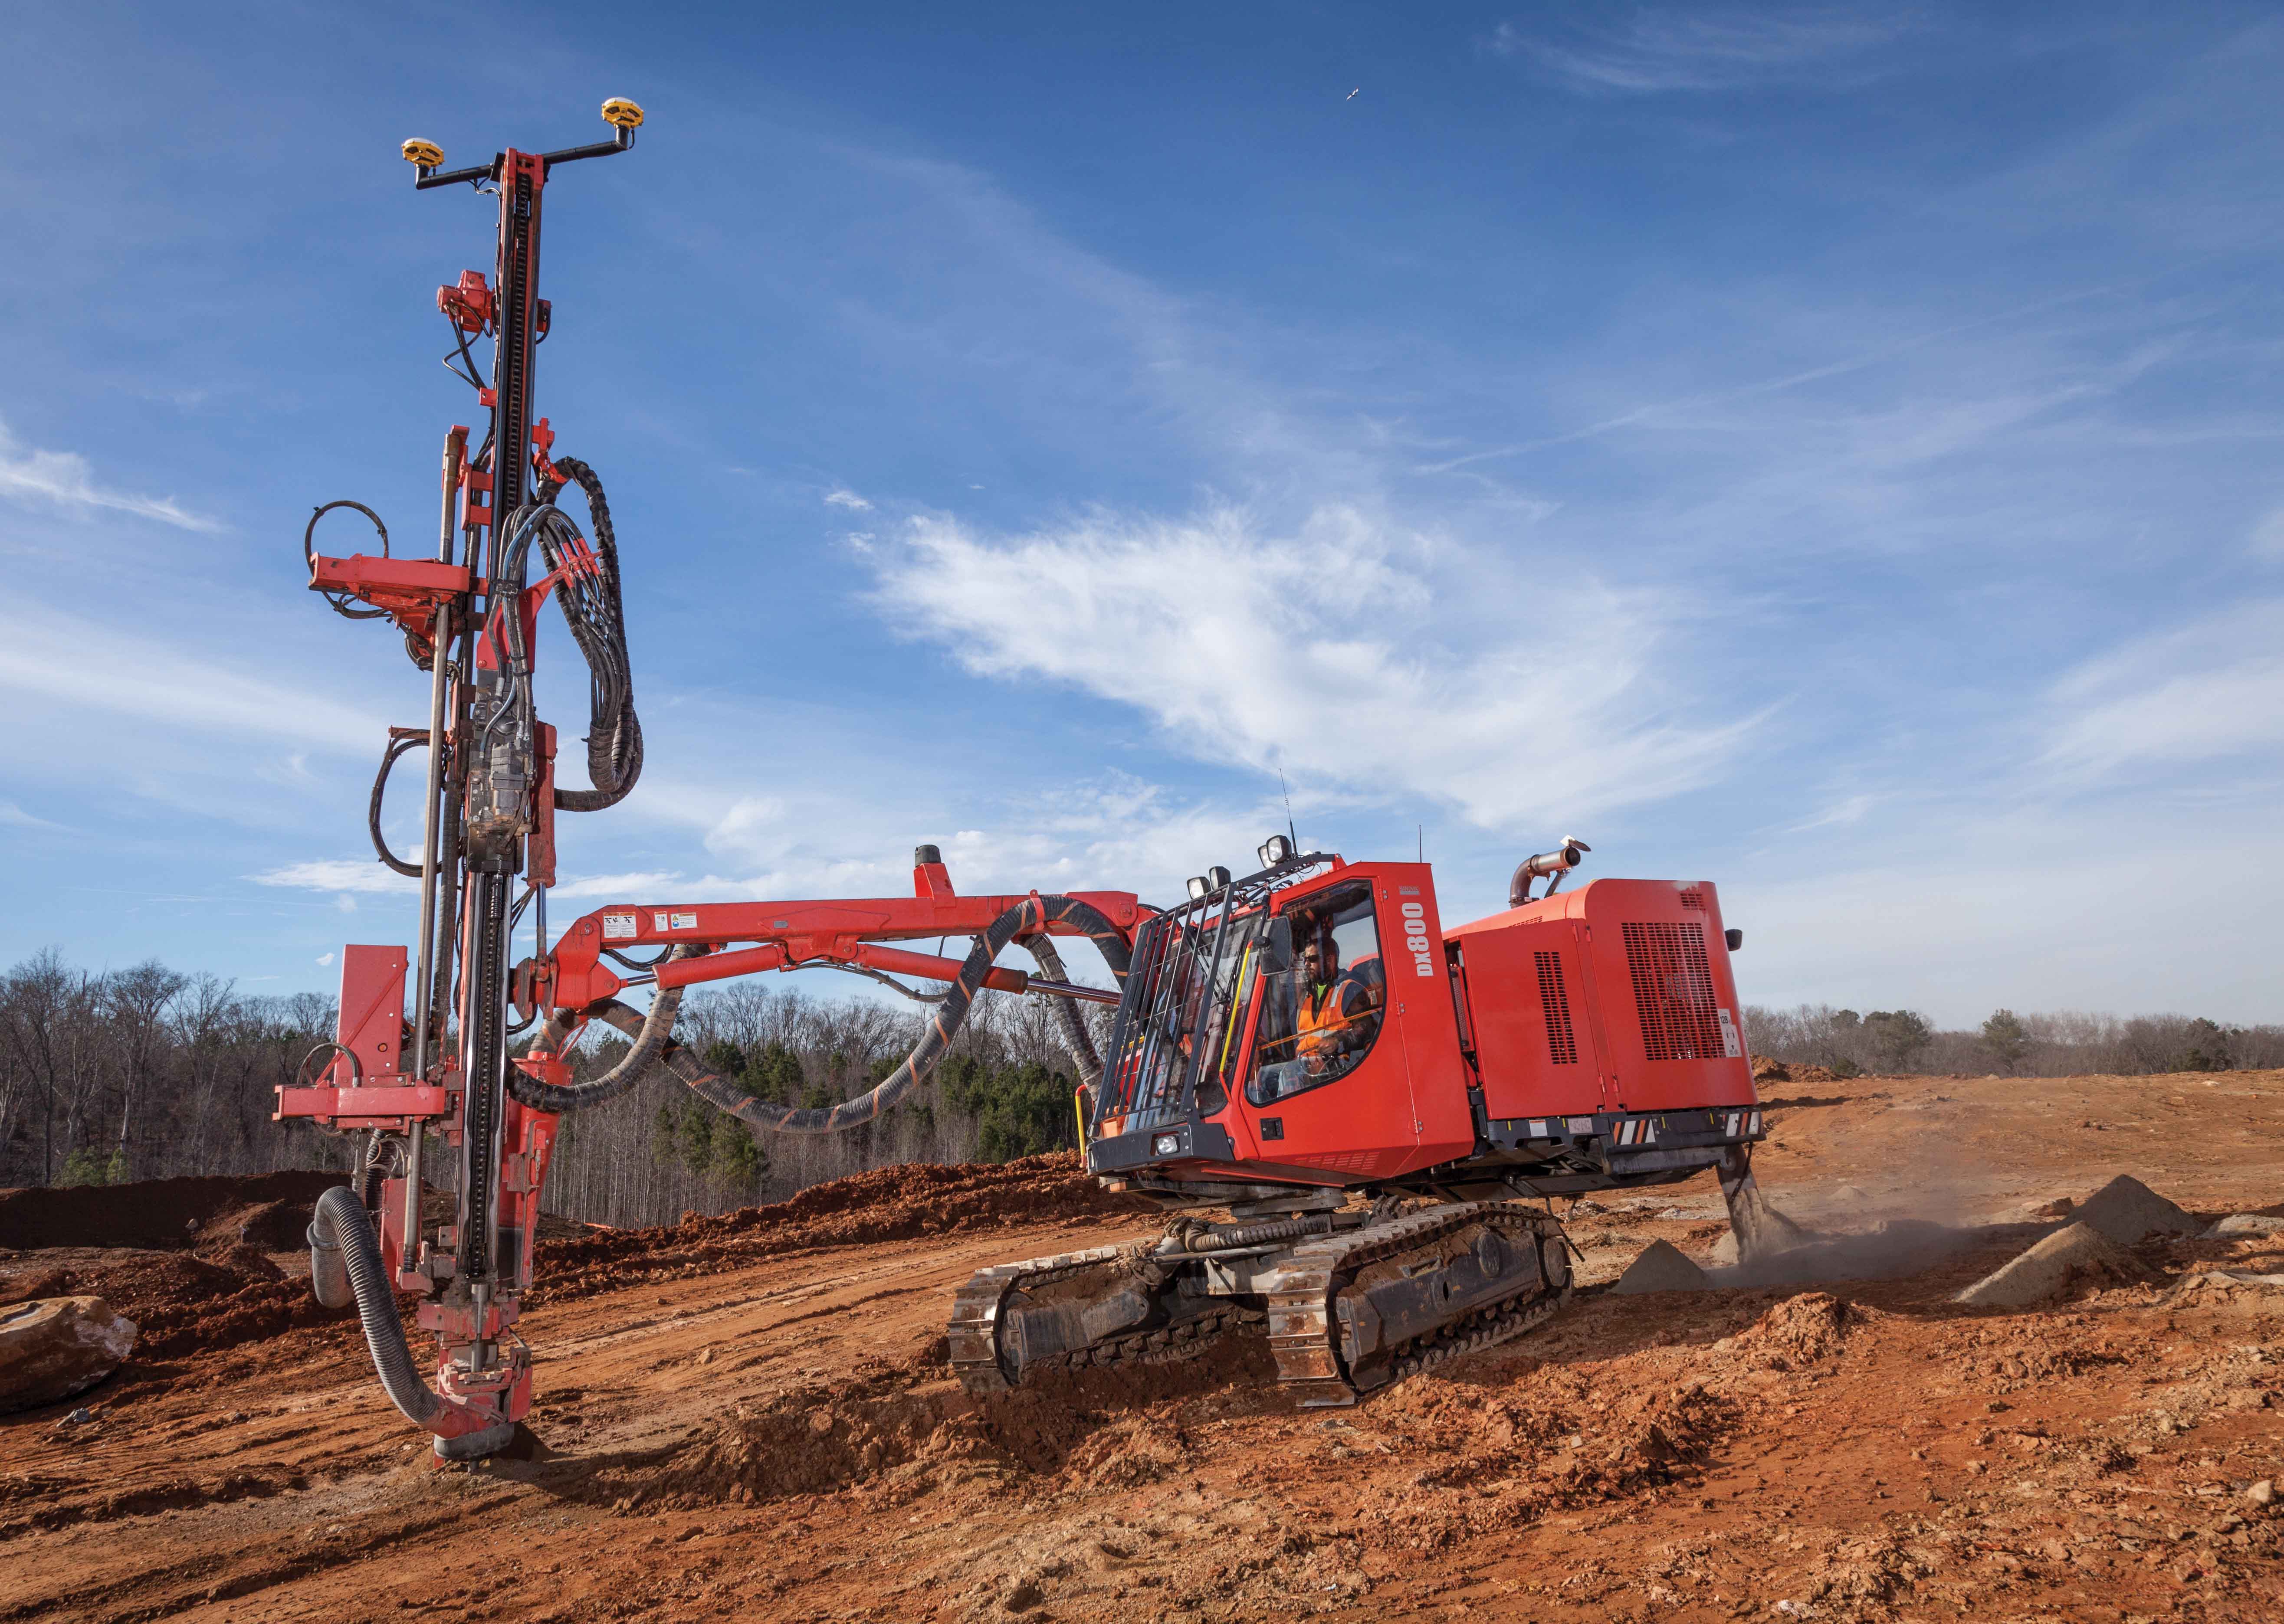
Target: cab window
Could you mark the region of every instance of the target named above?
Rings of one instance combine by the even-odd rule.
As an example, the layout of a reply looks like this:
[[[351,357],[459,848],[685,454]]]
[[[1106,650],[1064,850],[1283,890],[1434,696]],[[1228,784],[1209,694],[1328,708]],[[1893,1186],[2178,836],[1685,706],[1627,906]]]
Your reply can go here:
[[[1361,1063],[1379,1035],[1383,1021],[1387,980],[1381,960],[1372,891],[1369,882],[1333,887],[1283,911],[1289,925],[1289,960],[1267,967],[1261,979],[1262,1008],[1246,1097],[1257,1108],[1338,1081]]]

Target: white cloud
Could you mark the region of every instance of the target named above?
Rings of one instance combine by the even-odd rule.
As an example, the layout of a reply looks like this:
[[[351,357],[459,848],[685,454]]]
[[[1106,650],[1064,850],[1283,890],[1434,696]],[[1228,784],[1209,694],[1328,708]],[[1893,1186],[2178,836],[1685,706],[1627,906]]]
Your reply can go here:
[[[64,831],[66,826],[31,815],[12,800],[0,800],[0,825],[52,831]]]
[[[674,889],[681,883],[678,872],[653,871],[593,876],[552,886],[549,894],[550,904],[591,898],[608,901],[679,900],[681,894]]]
[[[335,906],[338,911],[348,913],[356,911],[357,902],[356,895],[349,893],[345,892],[335,894]]]
[[[0,421],[0,495],[18,501],[33,500],[82,511],[98,510],[126,512],[195,532],[214,533],[223,527],[216,520],[186,511],[169,498],[153,498],[109,489],[96,484],[88,460],[75,453],[42,450],[25,445]]]
[[[2100,775],[2133,763],[2197,761],[2284,745],[2284,600],[2273,599],[2241,605],[2134,643],[2079,667],[2054,686],[2047,697],[2057,714],[2045,762],[2068,770]]]
[[[1494,31],[1489,46],[1497,55],[1526,58],[1579,89],[1600,93],[1641,94],[1715,91],[1786,82],[1856,83],[1866,74],[1863,57],[1908,31],[1913,20],[1892,10],[1873,12],[1820,4],[1812,7],[1604,11],[1588,26],[1556,34],[1542,27],[1504,23]]]
[[[1787,833],[1800,833],[1821,828],[1842,827],[1858,824],[1883,797],[1871,793],[1858,793],[1845,797],[1826,806],[1808,818],[1787,828]]]
[[[397,874],[374,860],[328,859],[301,862],[245,877],[254,883],[271,886],[304,889],[337,894],[400,894],[418,892],[418,880]]]
[[[836,488],[827,493],[824,499],[826,504],[856,511],[869,511],[874,506],[871,501],[853,491],[844,488]]]
[[[331,951],[316,956],[315,963],[320,966],[329,966],[335,962],[336,954]],[[276,977],[258,979],[271,980],[277,979]]]
[[[63,707],[90,709],[226,734],[271,738],[305,745],[362,753],[374,749],[383,727],[373,719],[311,691],[306,683],[280,683],[172,648],[116,625],[92,621],[21,596],[0,593],[10,634],[0,641],[0,691],[34,695]]]
[[[920,634],[942,640],[967,668],[985,675],[1046,677],[1143,710],[1177,747],[1202,759],[1271,769],[1365,797],[1426,797],[1457,806],[1476,824],[1498,829],[1659,798],[1704,780],[1730,751],[1745,724],[1693,726],[1667,711],[1647,665],[1666,627],[1651,602],[1533,579],[1527,629],[1495,606],[1521,601],[1508,565],[1431,537],[1397,532],[1351,507],[1326,505],[1288,535],[1274,535],[1246,510],[1218,506],[1178,520],[1094,515],[1059,529],[1012,538],[984,537],[948,518],[917,519],[895,554],[878,554],[878,597]]]

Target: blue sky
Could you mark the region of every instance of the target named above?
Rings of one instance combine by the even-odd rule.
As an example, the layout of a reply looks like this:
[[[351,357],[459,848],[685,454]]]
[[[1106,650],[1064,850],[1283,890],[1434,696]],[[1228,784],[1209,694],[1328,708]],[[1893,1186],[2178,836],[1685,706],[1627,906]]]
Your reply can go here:
[[[2284,902],[2277,747],[2284,742],[2284,480],[2278,463],[2284,27],[2268,7],[496,7],[458,38],[518,42],[512,71],[370,10],[90,6],[13,14],[12,122],[37,156],[0,174],[12,250],[0,263],[0,691],[12,739],[0,774],[0,957],[54,945],[94,965],[157,956],[266,991],[329,987],[340,941],[406,939],[411,906],[367,853],[363,804],[385,725],[420,721],[426,691],[388,633],[337,621],[301,586],[296,538],[316,502],[356,496],[415,550],[433,542],[438,442],[473,402],[444,371],[433,288],[491,260],[489,199],[413,190],[395,144],[419,134],[458,162],[598,138],[600,99],[630,95],[651,113],[634,154],[561,170],[548,195],[540,408],[613,493],[649,769],[627,804],[567,823],[557,922],[596,902],[896,893],[917,840],[941,842],[964,889],[1126,886],[1159,898],[1282,824],[1281,769],[1303,839],[1359,856],[1410,855],[1420,824],[1451,919],[1494,910],[1515,858],[1574,832],[1595,846],[1592,873],[1713,878],[1748,940],[1739,973],[1748,1000],[1913,1005],[1955,1022],[2006,1004],[2284,1019],[2272,924]],[[586,713],[575,651],[551,627],[542,705],[575,734]]]

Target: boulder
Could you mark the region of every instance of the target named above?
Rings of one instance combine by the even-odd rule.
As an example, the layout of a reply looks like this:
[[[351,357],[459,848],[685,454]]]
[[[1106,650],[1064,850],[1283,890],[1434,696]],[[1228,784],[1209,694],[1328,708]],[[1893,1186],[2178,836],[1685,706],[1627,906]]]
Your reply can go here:
[[[102,1299],[89,1295],[32,1300],[0,1310],[0,1413],[55,1402],[93,1386],[114,1370],[133,1347],[137,1331],[134,1323],[119,1317]]]
[[[2262,1238],[2284,1232],[2284,1218],[2254,1214],[2234,1214],[2222,1218],[2204,1232],[2204,1238],[2214,1239]]]
[[[2087,1200],[2076,1214],[2077,1223],[2092,1229],[2121,1245],[2131,1245],[2152,1235],[2195,1236],[2203,1227],[2186,1212],[2129,1175],[2119,1175]]]
[[[1994,1272],[1956,1294],[1953,1302],[1970,1307],[2022,1308],[2055,1300],[2079,1284],[2092,1281],[2123,1284],[2146,1279],[2146,1272],[2131,1254],[2108,1237],[2083,1222],[2070,1224],[2042,1240]]]
[[[1709,1289],[1711,1283],[1702,1269],[1667,1241],[1658,1240],[1645,1249],[1610,1289],[1615,1294],[1632,1294],[1674,1291],[1693,1291]]]

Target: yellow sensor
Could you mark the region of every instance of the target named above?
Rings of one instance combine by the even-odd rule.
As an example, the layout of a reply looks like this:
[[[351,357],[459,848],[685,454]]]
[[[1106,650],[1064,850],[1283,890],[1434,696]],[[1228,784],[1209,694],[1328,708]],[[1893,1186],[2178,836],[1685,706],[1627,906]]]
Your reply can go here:
[[[632,101],[622,98],[613,98],[602,103],[601,116],[607,123],[622,129],[633,129],[644,123],[645,114],[641,107]]]
[[[443,152],[434,143],[415,137],[402,143],[401,151],[405,160],[424,168],[440,167],[443,160]]]

